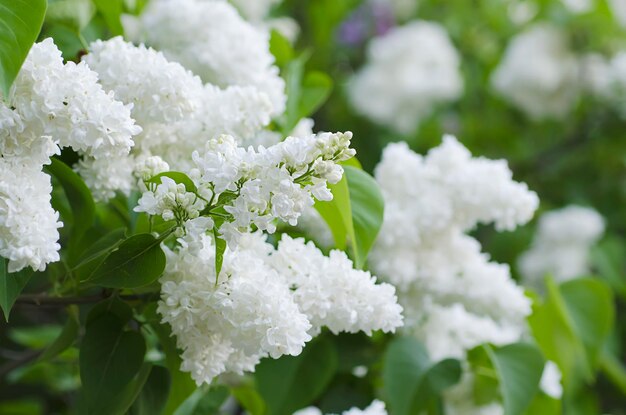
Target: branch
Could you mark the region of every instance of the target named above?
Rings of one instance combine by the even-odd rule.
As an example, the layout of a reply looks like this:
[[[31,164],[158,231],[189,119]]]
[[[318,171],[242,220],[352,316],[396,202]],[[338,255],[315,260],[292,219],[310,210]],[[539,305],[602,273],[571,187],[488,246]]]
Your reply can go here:
[[[30,350],[25,352],[18,357],[14,359],[9,361],[1,366],[0,367],[0,379],[2,379],[12,371],[37,359],[41,354],[44,350]]]

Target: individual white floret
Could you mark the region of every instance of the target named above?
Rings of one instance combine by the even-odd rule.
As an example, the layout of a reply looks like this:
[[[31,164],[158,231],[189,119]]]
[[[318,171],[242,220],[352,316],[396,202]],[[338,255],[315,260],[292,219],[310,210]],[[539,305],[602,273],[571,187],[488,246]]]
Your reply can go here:
[[[271,257],[272,265],[291,288],[296,302],[302,312],[306,314],[312,324],[311,333],[316,335],[325,325],[334,333],[363,331],[369,335],[374,329],[390,333],[402,325],[402,308],[398,305],[394,287],[389,284],[376,284],[376,279],[369,272],[353,269],[353,264],[342,251],[332,250],[328,258],[311,242],[307,243],[301,238],[294,239],[284,234],[275,253]]]
[[[185,0],[159,0],[151,2],[140,17],[145,38],[148,44],[163,52],[169,59],[179,62],[205,81],[223,87],[236,85],[243,86],[253,86],[266,95],[272,105],[272,115],[276,116],[284,111],[286,99],[285,94],[285,84],[278,74],[278,69],[274,64],[274,59],[269,50],[269,40],[268,33],[257,29],[240,17],[236,9],[228,3],[219,1]]]
[[[496,92],[534,120],[551,119],[564,119],[577,102],[580,90],[578,66],[577,58],[570,50],[564,33],[557,28],[546,24],[538,24],[529,28],[511,40],[500,63],[492,75],[491,82]]]
[[[413,132],[423,119],[427,118],[440,105],[454,101],[461,96],[463,89],[463,80],[459,71],[460,62],[459,57],[444,28],[436,23],[421,21],[414,21],[404,26],[393,29],[383,36],[372,40],[368,47],[368,59],[366,64],[355,76],[350,83],[348,89],[350,101],[357,111],[379,123],[406,134]]]

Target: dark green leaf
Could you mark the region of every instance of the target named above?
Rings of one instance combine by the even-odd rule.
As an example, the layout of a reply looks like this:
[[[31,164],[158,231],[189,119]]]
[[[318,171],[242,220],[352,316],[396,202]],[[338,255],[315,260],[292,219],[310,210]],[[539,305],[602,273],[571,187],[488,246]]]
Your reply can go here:
[[[75,261],[77,264],[73,266],[72,270],[78,277],[81,280],[87,279],[93,272],[104,260],[108,254],[109,254],[119,246],[125,238],[125,228],[118,228],[101,237],[83,252],[81,253],[79,258]]]
[[[523,343],[517,343],[499,347],[488,345],[483,345],[471,350],[467,355],[473,370],[479,378],[486,373],[490,373],[489,378],[494,376],[497,381],[499,394],[503,402],[506,415],[516,415],[523,414],[529,406],[539,391],[539,384],[543,371],[545,360],[537,347],[531,344]],[[476,386],[480,387],[481,383],[477,381]]]
[[[41,29],[46,12],[47,0],[0,0],[0,90],[6,100],[9,95],[10,89],[30,49],[36,40]]]
[[[123,391],[117,398],[117,402],[113,404],[110,411],[109,410],[110,415],[130,415],[129,411],[140,395],[144,388],[154,367],[151,363],[144,363],[139,371],[132,381],[127,385],[125,387]]]
[[[447,359],[434,364],[430,360],[423,345],[413,337],[398,337],[391,342],[385,353],[383,371],[383,382],[385,395],[394,414],[405,415],[418,414],[438,399],[441,392],[450,386],[458,382],[461,374],[460,362],[453,359]]]
[[[0,257],[0,307],[2,310],[6,321],[8,322],[10,312],[16,300],[34,273],[30,268],[25,268],[18,272],[14,273],[8,273],[8,261],[4,258]]]
[[[266,358],[256,367],[255,379],[258,391],[266,403],[268,415],[290,415],[295,411],[311,404],[318,398],[329,384],[337,370],[338,364],[337,352],[332,342],[322,336],[307,344],[300,356],[284,356],[277,360]]]
[[[139,234],[130,237],[120,244],[118,248],[107,256],[105,260],[95,270],[88,280],[91,283],[110,288],[134,288],[146,285],[156,280],[162,273],[165,267],[165,255],[160,246],[161,239],[156,238],[150,234]]]
[[[53,158],[50,164],[43,169],[49,174],[56,178],[61,185],[72,210],[72,218],[63,218],[65,224],[72,223],[72,231],[70,241],[78,241],[81,237],[91,226],[94,220],[95,214],[95,205],[90,191],[87,187],[82,179],[69,167],[60,160]]]
[[[146,349],[145,341],[139,332],[124,330],[125,323],[116,313],[102,312],[88,320],[80,351],[80,375],[87,414],[110,414],[119,403],[119,396],[139,371],[142,365]]]
[[[110,31],[113,36],[124,35],[124,30],[120,18],[123,11],[123,0],[93,0],[98,10],[102,15]]]
[[[183,184],[188,193],[189,192],[197,193],[197,188],[194,183],[185,173],[173,171],[169,171],[158,174],[154,176],[147,181],[149,183],[160,184],[162,183],[161,178],[163,177],[167,177],[171,179],[178,184]]]
[[[181,361],[175,338],[171,335],[171,331],[168,325],[160,323],[160,317],[156,312],[156,305],[152,304],[146,308],[143,314],[158,337],[160,345],[165,353],[165,361],[171,377],[171,386],[163,415],[169,415],[174,414],[177,410],[194,392],[197,388],[189,373],[180,371]]]
[[[167,400],[171,383],[171,378],[167,368],[160,366],[152,366],[150,373],[136,401],[134,402],[129,415],[154,415],[162,413]]]

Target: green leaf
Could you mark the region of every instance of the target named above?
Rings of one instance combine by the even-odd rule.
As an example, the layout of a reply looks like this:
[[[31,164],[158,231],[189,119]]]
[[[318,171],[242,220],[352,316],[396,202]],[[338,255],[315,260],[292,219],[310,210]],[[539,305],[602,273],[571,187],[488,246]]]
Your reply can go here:
[[[214,226],[213,230],[215,246],[215,264],[216,280],[216,284],[219,279],[219,275],[221,271],[223,263],[224,255],[227,245],[225,240],[220,237],[217,227]]]
[[[319,337],[306,345],[300,356],[284,356],[277,360],[266,358],[256,367],[255,378],[257,389],[267,405],[267,415],[290,415],[297,410],[309,405],[320,396],[329,384],[337,370],[338,364],[338,357],[336,349],[331,341],[323,337]]]
[[[47,13],[45,18],[46,22],[51,22],[63,24],[77,33],[87,26],[95,13],[96,8],[95,7],[91,0],[58,0],[49,2]]]
[[[160,246],[161,239],[149,234],[138,234],[130,237],[120,244],[116,250],[110,253],[102,263],[96,268],[91,276],[87,281],[93,284],[111,288],[136,288],[149,284],[157,279],[162,273],[165,267],[165,255]]]
[[[63,218],[64,224],[72,223],[72,231],[70,241],[77,242],[81,237],[92,225],[95,217],[95,204],[90,191],[87,187],[84,182],[73,170],[60,160],[52,158],[50,165],[43,167],[46,172],[58,180],[62,187],[72,210],[72,214],[71,218]]]
[[[243,408],[252,415],[264,415],[266,412],[266,405],[263,399],[257,391],[257,390],[252,387],[248,385],[243,385],[232,389],[231,393]]]
[[[216,415],[220,414],[219,409],[229,396],[228,390],[225,386],[221,385],[210,387],[206,385],[203,385],[198,388],[180,405],[174,413],[174,415]]]
[[[480,388],[483,384],[480,378],[488,377],[489,384],[494,377],[497,382],[499,395],[503,402],[506,415],[515,415],[522,414],[529,406],[539,391],[539,384],[543,371],[545,360],[537,347],[531,344],[523,343],[515,343],[505,346],[497,347],[486,344],[473,349],[468,352],[468,359],[477,378],[476,387]],[[482,391],[477,391],[479,396],[483,395]],[[482,400],[478,398],[479,403],[487,403]]]
[[[149,183],[153,183],[158,185],[162,183],[161,177],[167,177],[171,179],[178,184],[183,184],[188,192],[197,193],[197,188],[192,179],[188,177],[185,173],[173,171],[169,171],[158,174],[154,176],[147,181]]]
[[[277,67],[283,67],[289,63],[293,59],[294,51],[290,43],[278,30],[272,29],[271,33],[270,42],[270,51],[275,58]]]
[[[102,15],[110,31],[113,36],[124,35],[124,30],[120,18],[123,12],[123,0],[93,0],[98,10]]]
[[[137,400],[144,388],[154,367],[151,363],[144,363],[139,371],[132,381],[127,385],[125,387],[123,391],[117,398],[117,402],[113,404],[109,412],[112,415],[128,415],[133,403]]]
[[[337,249],[344,250],[347,244],[347,238],[354,239],[354,228],[352,220],[349,190],[346,175],[337,183],[328,185],[333,197],[332,201],[320,201],[316,200],[314,207],[329,226]]]
[[[438,401],[441,392],[459,381],[461,374],[460,361],[453,359],[446,359],[434,364],[430,360],[424,347],[417,339],[410,337],[398,337],[391,342],[385,353],[383,367],[383,386],[385,395],[393,413],[401,415],[417,414],[424,410],[431,404]]]
[[[8,261],[4,258],[0,257],[0,307],[2,310],[6,321],[8,322],[10,312],[16,300],[34,273],[30,268],[25,268],[18,272],[14,273],[8,273]]]
[[[79,334],[80,324],[78,318],[78,309],[75,305],[68,308],[68,319],[61,332],[54,342],[47,347],[37,360],[42,361],[47,361],[57,356],[74,344]]]
[[[36,40],[41,29],[46,12],[47,0],[0,0],[0,90],[5,100],[9,97],[10,89],[30,49]]]
[[[70,263],[72,270],[78,277],[81,280],[87,279],[112,251],[118,248],[125,238],[126,228],[118,228],[104,235],[96,241],[83,252],[80,255],[80,257]]]
[[[165,407],[171,384],[171,378],[168,369],[164,367],[155,365],[151,367],[151,370],[138,397],[134,402],[129,414],[132,415],[146,415],[161,414]]]
[[[384,212],[384,201],[378,185],[374,179],[364,171],[351,166],[343,166],[347,179],[350,197],[350,202],[354,232],[352,240],[352,246],[357,267],[362,267],[382,225]]]
[[[146,349],[145,341],[139,332],[123,330],[126,323],[117,313],[109,312],[100,312],[95,316],[88,320],[85,334],[81,343],[79,359],[82,388],[87,414],[110,414],[117,404],[120,394],[129,383],[141,369]]]
[[[545,415],[560,415],[563,413],[561,407],[561,401],[553,398],[549,396],[542,392],[539,392],[535,397],[528,408],[524,413],[526,415],[534,415],[538,414]]]
[[[546,281],[548,293],[545,302],[534,304],[532,315],[528,319],[533,335],[546,358],[557,363],[563,375],[563,382],[566,393],[574,391],[581,383],[593,380],[601,349],[608,337],[614,320],[614,311],[613,298],[610,290],[602,281],[586,278],[568,281],[557,286],[551,278]]]
[[[376,181],[368,174],[359,168],[352,165],[344,165],[344,175],[341,181],[329,187],[333,195],[333,200],[326,202],[315,201],[315,208],[330,227],[337,249],[346,249],[346,239],[350,240],[353,257],[356,266],[360,268],[364,265],[367,257],[382,225],[384,212],[384,201]]]
[[[304,78],[301,90],[301,96],[299,104],[299,118],[307,117],[314,113],[329,97],[333,87],[332,79],[324,73],[317,71],[311,71],[313,72],[308,72]]]

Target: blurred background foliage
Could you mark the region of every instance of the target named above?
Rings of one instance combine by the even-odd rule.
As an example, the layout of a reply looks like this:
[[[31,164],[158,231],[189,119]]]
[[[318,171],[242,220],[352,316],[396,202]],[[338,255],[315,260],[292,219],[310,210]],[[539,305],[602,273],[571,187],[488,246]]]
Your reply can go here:
[[[574,203],[594,207],[608,220],[604,239],[593,249],[594,276],[611,288],[606,302],[616,301],[614,323],[607,341],[595,346],[610,349],[610,361],[594,362],[594,375],[586,379],[567,407],[550,413],[583,414],[626,414],[626,243],[626,120],[613,106],[583,96],[569,116],[559,121],[533,121],[494,94],[488,80],[512,36],[534,22],[548,21],[564,29],[574,51],[611,54],[626,49],[626,29],[619,24],[606,1],[597,0],[594,9],[582,14],[571,13],[560,0],[422,0],[411,14],[393,17],[380,28],[371,13],[373,2],[366,0],[286,0],[273,10],[273,16],[294,16],[301,29],[294,47],[275,32],[272,37],[272,50],[293,95],[301,86],[298,76],[323,89],[312,102],[316,130],[335,131],[351,130],[354,134],[353,144],[364,168],[372,173],[386,143],[405,139],[420,154],[439,144],[443,133],[455,134],[475,155],[508,160],[516,180],[525,182],[540,195],[542,211]],[[164,384],[155,380],[141,393],[144,400],[130,409],[130,413],[150,414],[150,396],[178,394],[180,407],[168,401],[167,414],[214,414],[231,393],[251,414],[286,414],[313,402],[325,412],[339,412],[353,406],[364,407],[381,394],[390,401],[398,399],[382,380],[394,376],[388,336],[341,335],[335,337],[326,333],[307,346],[302,356],[263,361],[254,376],[229,388],[222,386],[195,390],[189,379],[177,371],[176,352],[165,326],[157,324],[140,326],[148,342],[147,361],[165,363],[172,371]],[[465,88],[461,100],[437,109],[414,134],[401,135],[356,114],[349,104],[346,92],[348,80],[364,64],[367,41],[393,27],[415,19],[434,21],[444,25],[460,55]],[[19,303],[12,314],[11,327],[0,321],[0,414],[72,413],[80,381],[77,364],[78,349],[72,346],[87,315],[73,307],[68,314],[55,306],[45,310]],[[121,34],[120,13],[138,14],[147,0],[51,0],[40,38],[53,37],[67,60],[79,60],[88,42]],[[533,223],[514,232],[497,233],[490,227],[479,227],[474,234],[496,261],[512,264],[529,245],[535,228]],[[100,209],[98,216],[106,228],[115,229],[128,221],[121,213]],[[362,35],[347,42],[341,31],[353,19],[365,21]],[[611,320],[612,304],[604,304],[610,311],[594,311],[587,323],[601,325]],[[154,311],[137,306],[146,322],[154,321]],[[286,130],[299,118],[277,120],[277,127]],[[552,289],[549,304],[563,287]],[[406,346],[395,341],[393,346],[398,353]],[[40,353],[56,344],[59,351]],[[323,106],[319,101],[329,95]]]

